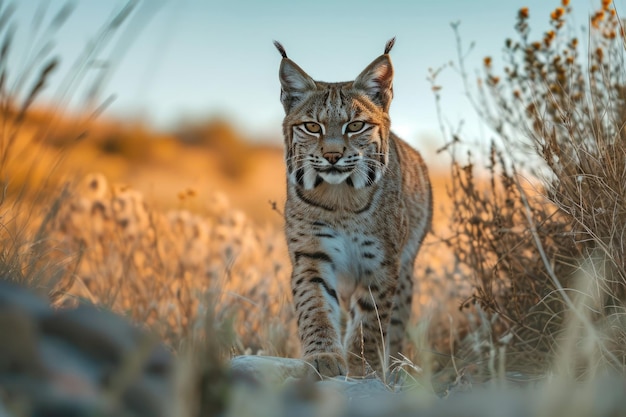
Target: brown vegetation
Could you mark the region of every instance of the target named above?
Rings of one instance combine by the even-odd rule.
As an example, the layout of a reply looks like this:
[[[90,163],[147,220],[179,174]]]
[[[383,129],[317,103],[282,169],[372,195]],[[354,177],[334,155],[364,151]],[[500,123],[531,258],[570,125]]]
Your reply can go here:
[[[447,242],[472,278],[476,290],[466,305],[476,302],[494,318],[492,328],[495,345],[506,345],[508,368],[543,371],[562,354],[564,340],[573,336],[570,326],[575,326],[574,337],[587,340],[598,357],[584,357],[591,351],[574,351],[566,370],[575,374],[592,374],[604,366],[622,371],[626,356],[623,348],[626,332],[623,321],[626,281],[625,243],[626,217],[626,142],[624,132],[626,121],[623,28],[615,10],[606,1],[591,20],[589,53],[581,52],[581,42],[568,31],[570,8],[566,0],[551,13],[551,28],[538,39],[531,39],[528,23],[529,9],[519,10],[516,26],[518,38],[505,40],[503,75],[497,74],[491,56],[484,59],[484,77],[480,79],[476,93],[469,93],[480,116],[496,133],[498,140],[491,144],[486,166],[490,182],[486,191],[475,178],[477,167],[471,162],[461,163],[455,150],[461,146],[459,137],[453,137],[449,147],[453,155],[451,198],[454,206],[453,235]],[[460,56],[461,71],[465,74],[464,64]]]

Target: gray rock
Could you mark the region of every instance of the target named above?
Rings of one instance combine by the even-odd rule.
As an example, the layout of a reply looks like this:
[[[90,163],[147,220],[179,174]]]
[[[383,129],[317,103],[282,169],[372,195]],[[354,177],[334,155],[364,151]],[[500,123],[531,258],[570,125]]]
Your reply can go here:
[[[135,347],[140,337],[139,332],[120,317],[106,311],[99,310],[92,306],[82,305],[75,309],[58,311],[53,315],[41,319],[41,329],[43,334],[60,338],[75,346],[94,358],[94,360],[104,361],[116,365],[120,363],[123,356]]]
[[[0,281],[0,386],[2,409],[20,410],[18,416],[103,416],[164,417],[171,416],[174,402],[173,356],[151,335],[110,312],[86,305],[70,310],[52,310],[43,299],[32,295],[28,290]]]
[[[376,377],[355,379],[347,377],[324,378],[320,381],[315,381],[311,378],[310,365],[300,359],[260,356],[237,356],[231,360],[231,368],[235,381],[252,382],[253,386],[262,387],[283,387],[290,402],[297,405],[311,401],[327,406],[332,403],[334,407],[342,407],[346,404],[357,403],[363,400],[377,401],[381,398],[386,405],[399,395],[392,388]]]
[[[43,370],[37,349],[39,338],[36,320],[18,309],[11,306],[10,308],[0,308],[0,373],[19,373],[24,372],[36,375],[41,375]]]
[[[52,310],[45,299],[31,291],[25,291],[20,286],[0,278],[0,311],[8,310],[19,311],[26,315],[39,319],[52,314]]]
[[[242,355],[232,358],[230,365],[234,379],[255,384],[260,384],[279,385],[291,378],[304,378],[311,367],[304,361],[297,359],[263,356]]]

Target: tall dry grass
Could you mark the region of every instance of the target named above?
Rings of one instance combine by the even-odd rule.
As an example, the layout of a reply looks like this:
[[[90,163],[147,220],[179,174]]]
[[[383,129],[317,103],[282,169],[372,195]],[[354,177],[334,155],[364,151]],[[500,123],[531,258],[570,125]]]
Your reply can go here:
[[[0,115],[1,119],[0,144],[0,217],[3,225],[0,231],[1,253],[0,272],[4,278],[27,283],[33,287],[67,288],[71,274],[64,273],[75,254],[64,256],[47,245],[46,229],[54,219],[67,196],[67,189],[58,186],[63,152],[47,153],[46,141],[52,137],[64,109],[60,107],[48,114],[48,122],[33,126],[29,121],[32,109],[42,93],[48,86],[51,76],[58,70],[61,58],[56,55],[54,47],[55,38],[73,12],[72,3],[66,3],[48,13],[43,2],[29,26],[15,19],[16,4],[7,2],[0,5]],[[61,107],[80,87],[96,90],[102,86],[102,80],[88,81],[93,62],[101,59],[114,36],[125,24],[137,4],[130,1],[105,21],[93,40],[89,42],[63,79],[55,97]],[[90,95],[84,107],[94,109],[87,117],[94,117],[100,110],[97,95]],[[15,39],[21,36],[27,40],[18,47]]]

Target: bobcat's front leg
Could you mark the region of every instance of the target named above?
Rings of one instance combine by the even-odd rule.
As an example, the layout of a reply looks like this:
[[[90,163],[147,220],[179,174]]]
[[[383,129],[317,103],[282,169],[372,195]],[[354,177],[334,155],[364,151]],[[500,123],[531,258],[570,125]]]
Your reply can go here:
[[[392,299],[396,289],[396,280],[383,278],[366,287],[360,287],[351,297],[350,318],[345,339],[346,353],[348,361],[349,375],[354,376],[366,376],[370,368],[377,372],[378,376],[382,376],[389,355],[387,337],[393,307]],[[390,267],[380,270],[382,277],[395,273],[395,269]]]
[[[332,272],[333,266],[331,258],[323,252],[295,252],[293,257],[294,267],[291,282],[293,298],[297,317],[298,331],[303,351],[303,359],[312,365],[321,376],[329,376],[346,375],[347,368],[340,339],[340,308],[334,280],[328,278],[334,276]]]

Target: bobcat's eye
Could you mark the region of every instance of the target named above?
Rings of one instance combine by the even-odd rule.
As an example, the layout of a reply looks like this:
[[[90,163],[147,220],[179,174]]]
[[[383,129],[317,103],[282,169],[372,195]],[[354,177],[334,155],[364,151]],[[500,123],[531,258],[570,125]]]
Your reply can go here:
[[[303,125],[306,131],[310,133],[315,134],[321,133],[322,130],[321,127],[318,123],[312,122],[304,122]]]
[[[364,128],[365,124],[364,122],[360,121],[356,121],[349,123],[346,127],[346,132],[348,132],[353,133],[358,132]]]

